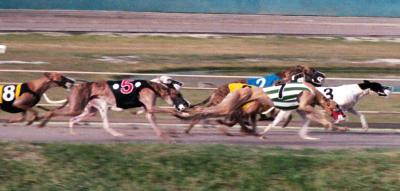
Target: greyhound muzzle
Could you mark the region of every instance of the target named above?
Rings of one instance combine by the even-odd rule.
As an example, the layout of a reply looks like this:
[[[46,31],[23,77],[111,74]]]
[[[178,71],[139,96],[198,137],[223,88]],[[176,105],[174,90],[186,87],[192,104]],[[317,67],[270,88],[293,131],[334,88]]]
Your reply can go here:
[[[323,85],[325,83],[325,79],[326,77],[324,73],[317,71],[311,76],[310,84],[311,83],[315,86],[319,87]]]
[[[62,81],[56,82],[57,84],[58,85],[64,88],[69,89],[73,86],[76,81],[77,80],[75,80],[71,78],[65,77],[63,76],[61,80]]]
[[[336,124],[342,121],[346,120],[346,116],[343,111],[339,108],[335,108],[337,109],[333,109],[331,113],[332,118],[334,119],[334,123]]]
[[[173,102],[175,109],[180,112],[185,110],[185,109],[190,107],[190,102],[189,102],[186,100],[182,98],[176,98],[178,99],[174,99]]]
[[[390,95],[392,91],[392,87],[390,87],[384,86],[384,88],[383,92],[378,92],[376,93],[380,96],[389,96]]]

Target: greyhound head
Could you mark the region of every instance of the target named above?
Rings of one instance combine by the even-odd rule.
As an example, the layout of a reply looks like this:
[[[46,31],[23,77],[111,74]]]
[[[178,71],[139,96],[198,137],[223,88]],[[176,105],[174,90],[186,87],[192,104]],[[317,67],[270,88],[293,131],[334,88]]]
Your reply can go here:
[[[189,107],[190,107],[190,102],[183,98],[182,94],[181,94],[180,90],[183,85],[183,83],[176,80],[173,80],[171,77],[167,76],[161,76],[150,81],[155,82],[161,84],[165,87],[167,91],[163,91],[166,93],[162,94],[160,92],[160,95],[165,101],[171,105],[175,105],[174,106],[177,111],[182,111]]]
[[[391,87],[384,86],[379,83],[375,82],[371,82],[367,80],[364,80],[363,83],[357,84],[359,85],[361,89],[365,90],[369,89],[369,90],[374,92],[378,94],[380,96],[387,96],[391,93],[390,88]]]
[[[346,116],[343,111],[340,107],[336,102],[332,100],[327,98],[321,94],[317,91],[316,94],[316,99],[320,106],[322,106],[327,113],[330,113],[331,117],[336,121],[333,123],[338,123],[341,121],[345,120]]]
[[[308,82],[317,87],[319,87],[323,85],[325,81],[326,76],[325,75],[325,74],[319,71],[313,69],[312,72],[308,73],[302,73],[304,72],[298,73],[292,76],[291,81],[294,82]]]
[[[75,82],[76,81],[72,79],[64,76],[62,74],[54,72],[47,72],[43,74],[51,81],[49,82],[51,82],[57,86],[58,86],[69,89],[69,88],[73,87],[72,86]]]
[[[325,74],[321,72],[316,70],[310,77],[309,75],[309,80],[306,79],[306,81],[307,81],[314,85],[315,86],[319,87],[323,85],[325,81],[325,77],[326,78]]]

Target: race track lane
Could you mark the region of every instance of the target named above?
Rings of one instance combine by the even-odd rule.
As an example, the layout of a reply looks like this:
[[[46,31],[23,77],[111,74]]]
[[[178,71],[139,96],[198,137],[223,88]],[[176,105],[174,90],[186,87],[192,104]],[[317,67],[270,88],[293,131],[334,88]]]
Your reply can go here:
[[[242,136],[239,132],[237,127],[229,130],[236,136],[227,136],[223,135],[215,128],[202,128],[200,127],[194,128],[191,135],[187,135],[183,133],[183,126],[176,126],[174,127],[163,127],[163,129],[174,133],[177,143],[186,144],[223,144],[250,145],[280,147],[296,149],[310,148],[323,149],[373,148],[400,148],[400,132],[397,130],[391,130],[387,131],[381,130],[373,130],[373,132],[348,132],[344,133],[319,130],[311,130],[310,136],[321,138],[319,141],[309,141],[300,139],[297,133],[297,129],[273,129],[266,140],[261,140],[253,136]],[[113,137],[105,132],[102,128],[100,124],[93,124],[89,126],[84,125],[74,128],[79,135],[70,135],[68,131],[67,125],[51,124],[47,127],[41,129],[34,126],[27,127],[21,124],[11,124],[13,125],[0,126],[0,141],[47,142],[87,143],[121,143],[136,142],[157,143],[161,142],[155,135],[152,129],[147,125],[113,125],[116,130],[127,135],[123,137]]]

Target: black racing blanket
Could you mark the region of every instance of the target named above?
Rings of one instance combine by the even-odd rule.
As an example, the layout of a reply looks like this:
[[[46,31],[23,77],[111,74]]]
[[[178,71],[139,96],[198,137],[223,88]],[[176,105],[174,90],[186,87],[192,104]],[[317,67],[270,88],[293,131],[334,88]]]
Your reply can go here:
[[[25,111],[19,108],[14,107],[13,104],[15,100],[19,98],[22,94],[26,93],[30,93],[35,96],[36,96],[35,100],[32,106],[36,105],[40,100],[40,96],[39,96],[31,90],[29,88],[26,82],[22,84],[16,84],[0,85],[0,108],[4,111],[12,113],[17,113]]]
[[[112,91],[116,99],[117,107],[125,109],[139,107],[143,106],[143,105],[139,100],[139,92],[144,88],[148,88],[153,89],[150,85],[146,80],[119,80],[117,81],[107,81],[107,83]]]

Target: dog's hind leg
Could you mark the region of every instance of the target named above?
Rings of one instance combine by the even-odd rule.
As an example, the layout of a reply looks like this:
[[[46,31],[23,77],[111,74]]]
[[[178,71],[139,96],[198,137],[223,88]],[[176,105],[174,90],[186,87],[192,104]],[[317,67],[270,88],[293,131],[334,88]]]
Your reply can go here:
[[[287,116],[288,116],[294,111],[292,110],[281,110],[275,118],[273,122],[268,125],[263,131],[261,134],[260,139],[264,139],[266,138],[265,135],[271,128],[275,127],[283,120],[287,118]]]
[[[90,98],[89,97],[89,93],[90,95],[88,84],[81,84],[83,85],[74,86],[71,90],[71,92],[68,98],[68,101],[66,102],[60,107],[52,111],[47,112],[44,114],[42,122],[40,123],[38,127],[44,127],[49,120],[53,117],[58,116],[76,116],[82,113],[85,107],[88,103]]]
[[[20,116],[15,118],[8,119],[7,122],[8,123],[16,123],[25,121],[26,117],[26,112],[24,112],[26,111],[22,112]]]
[[[93,107],[92,107],[90,103],[89,103],[87,107],[85,107],[84,112],[83,112],[79,115],[74,117],[69,120],[69,130],[70,134],[75,135],[76,135],[76,132],[73,130],[74,124],[79,122],[83,120],[93,116],[95,115],[97,110]]]
[[[190,124],[188,128],[186,128],[184,132],[187,134],[190,134],[191,129],[201,120],[199,119],[193,119]]]
[[[305,113],[301,112],[302,111],[297,111],[300,116],[302,117],[303,121],[303,125],[299,131],[299,135],[302,139],[309,140],[319,140],[319,138],[316,138],[308,136],[308,129],[310,122],[310,120],[306,117]]]
[[[362,128],[364,131],[368,131],[368,124],[364,115],[353,108],[350,108],[348,111],[353,114],[359,117],[360,119],[360,123],[361,121]]]
[[[92,106],[96,108],[99,112],[101,116],[103,122],[103,126],[104,130],[114,136],[124,136],[124,134],[118,132],[111,128],[110,129],[107,113],[108,110],[107,103],[105,100],[98,99],[94,99],[90,101]]]

